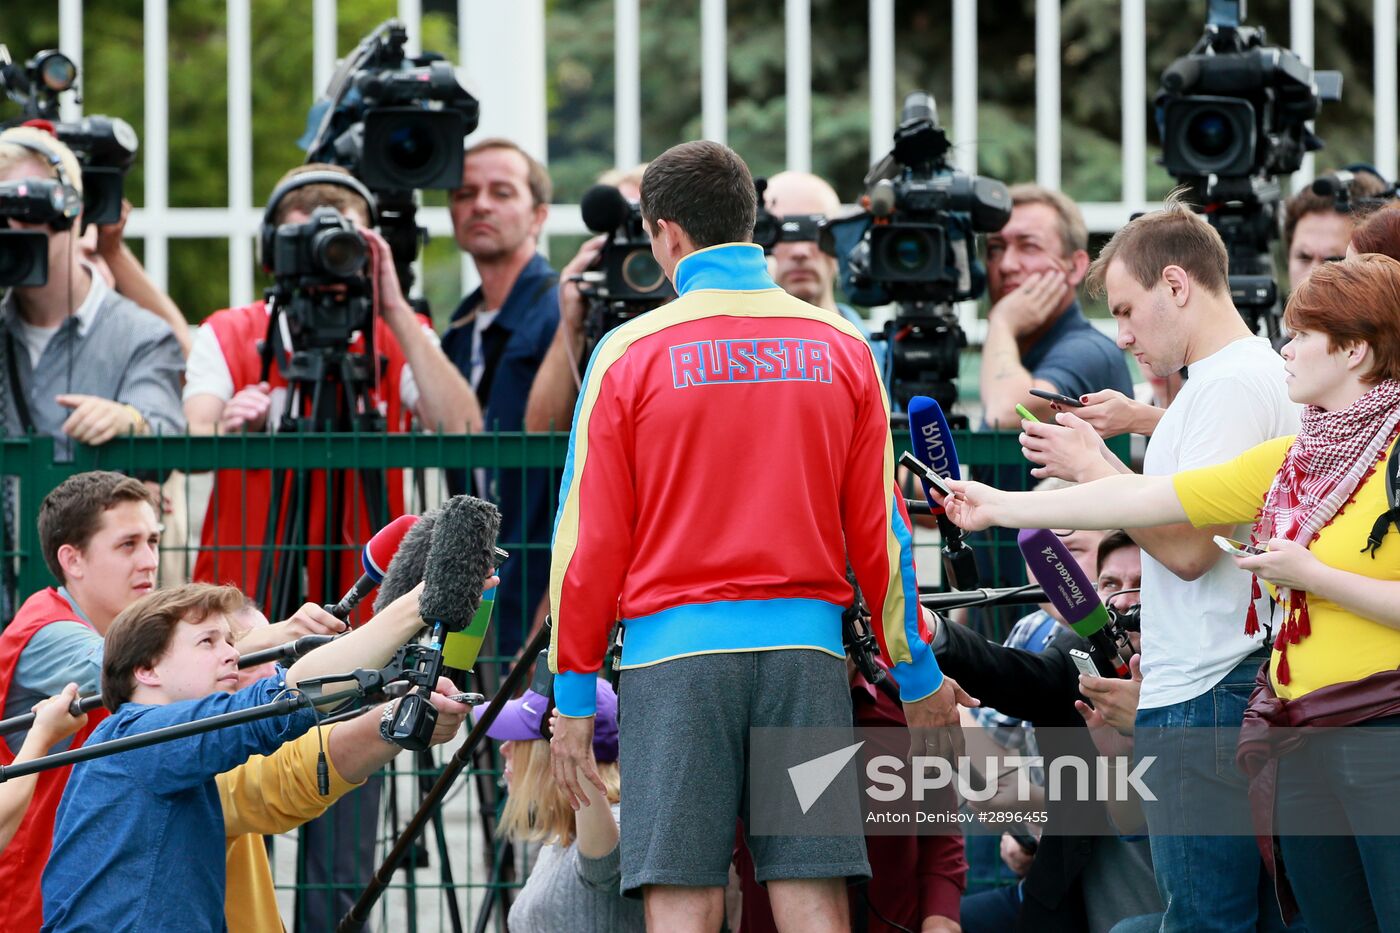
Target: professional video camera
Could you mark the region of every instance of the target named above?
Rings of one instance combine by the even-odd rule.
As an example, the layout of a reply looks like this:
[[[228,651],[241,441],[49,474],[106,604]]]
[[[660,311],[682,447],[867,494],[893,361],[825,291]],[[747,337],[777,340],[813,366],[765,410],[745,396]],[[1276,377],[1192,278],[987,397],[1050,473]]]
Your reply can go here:
[[[0,228],[0,287],[42,285],[48,280],[48,235],[38,231]],[[28,224],[56,224],[64,221],[65,194],[57,180],[35,180],[0,182],[0,222],[7,217]]]
[[[584,350],[580,362],[581,367],[585,366],[597,344],[605,334],[623,322],[655,308],[675,297],[675,291],[651,252],[651,241],[643,223],[639,206],[628,201],[615,186],[595,185],[586,192],[580,202],[582,219],[590,231],[609,235],[594,269],[584,273],[580,291],[587,303],[584,322]]]
[[[413,57],[406,55],[407,30],[402,22],[394,18],[381,24],[344,59],[309,115],[307,135],[301,141],[310,161],[326,162],[345,167],[375,193],[379,203],[380,229],[392,249],[405,293],[412,285],[411,265],[427,232],[416,225],[415,189],[451,189],[460,185],[464,156],[464,138],[478,126],[478,101],[460,85],[451,65],[435,52]]]
[[[1164,70],[1156,103],[1163,149],[1162,164],[1178,181],[1190,187],[1194,199],[1225,242],[1229,256],[1230,288],[1237,307],[1255,332],[1263,331],[1276,341],[1280,336],[1280,311],[1269,246],[1278,235],[1281,194],[1277,176],[1299,170],[1305,154],[1324,146],[1308,126],[1323,102],[1341,99],[1340,72],[1315,72],[1290,50],[1267,45],[1263,28],[1243,27],[1244,0],[1208,0],[1208,20],[1204,35],[1188,55],[1179,58]]]
[[[926,92],[916,91],[906,97],[893,148],[866,176],[865,212],[823,224],[821,247],[840,261],[843,291],[850,300],[862,306],[898,302],[897,314],[886,326],[888,379],[894,401],[901,410],[914,395],[928,395],[949,411],[955,400],[959,353],[967,341],[957,321],[954,302],[975,299],[985,290],[985,272],[976,258],[974,235],[997,231],[1009,220],[1011,205],[1008,188],[997,180],[956,171],[946,158],[951,145],[945,131],[939,126],[934,101]]]
[[[60,95],[73,89],[78,76],[77,66],[66,55],[55,50],[41,51],[21,67],[13,63],[5,46],[0,43],[0,89],[21,106],[22,114],[19,119],[0,124],[0,129],[35,119],[50,121],[58,138],[74,152],[82,166],[83,226],[115,223],[120,219],[124,176],[134,163],[138,146],[137,134],[127,122],[119,118],[100,115],[87,116],[76,122],[59,122],[58,117]]]
[[[1333,199],[1333,208],[1337,213],[1346,214],[1355,212],[1368,213],[1393,201],[1400,196],[1400,183],[1386,184],[1379,171],[1372,165],[1356,163],[1315,178],[1310,187],[1313,194]],[[1374,176],[1375,181],[1368,184],[1361,181],[1367,175]],[[1364,174],[1358,177],[1358,171]]]

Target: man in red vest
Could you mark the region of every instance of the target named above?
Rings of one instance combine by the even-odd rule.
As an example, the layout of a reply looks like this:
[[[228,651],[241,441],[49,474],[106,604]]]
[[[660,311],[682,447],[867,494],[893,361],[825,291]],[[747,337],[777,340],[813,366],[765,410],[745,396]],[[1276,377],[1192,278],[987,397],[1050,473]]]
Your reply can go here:
[[[61,586],[45,588],[29,597],[0,636],[0,689],[4,717],[27,714],[37,701],[59,693],[72,681],[83,695],[98,693],[104,633],[115,617],[132,602],[155,589],[160,528],[155,497],[140,481],[114,472],[97,471],[73,475],[43,499],[38,520],[42,556]],[[13,839],[0,855],[0,916],[11,933],[38,932],[42,918],[40,878],[49,853],[55,814],[71,768],[65,767],[41,772],[32,801]],[[89,713],[87,724],[68,741],[59,742],[50,752],[81,744],[108,713],[100,708]],[[15,731],[0,740],[0,764],[11,764],[27,733]]]
[[[371,338],[377,363],[371,398],[390,433],[410,431],[416,418],[419,428],[456,434],[480,428],[480,407],[468,384],[442,350],[427,318],[415,314],[403,296],[394,264],[386,259],[366,266],[376,294]],[[283,351],[264,377],[261,345],[269,333],[269,305],[261,300],[249,305],[217,311],[208,317],[196,333],[186,369],[184,408],[191,434],[276,432],[288,402],[288,383],[281,370],[289,355]],[[266,534],[273,476],[268,470],[217,470],[193,575],[196,581],[235,585],[275,613],[280,610],[258,586]],[[377,528],[364,504],[370,491],[347,487],[342,501],[349,507],[327,516],[323,475],[313,474],[308,514],[304,526],[308,552],[305,600],[334,603],[359,574],[359,550]],[[277,227],[306,223],[317,208],[332,208],[359,227],[372,252],[389,250],[382,237],[371,229],[377,219],[372,194],[342,167],[308,163],[285,174],[269,197],[263,225],[263,266],[270,269]],[[389,471],[386,521],[404,513],[403,484],[399,471]],[[342,547],[335,585],[326,590],[322,561],[325,546]],[[279,352],[291,347],[293,336],[286,317],[282,317]],[[357,332],[345,349],[352,354],[366,351],[365,335]],[[277,526],[285,528],[290,517],[283,512]]]

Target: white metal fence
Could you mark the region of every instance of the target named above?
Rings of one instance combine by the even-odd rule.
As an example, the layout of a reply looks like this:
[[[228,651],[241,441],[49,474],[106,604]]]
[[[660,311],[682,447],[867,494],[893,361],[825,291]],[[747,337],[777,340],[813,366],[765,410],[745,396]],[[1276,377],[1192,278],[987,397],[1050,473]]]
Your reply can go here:
[[[251,0],[227,0],[229,203],[221,206],[171,208],[168,203],[167,0],[146,0],[144,7],[145,121],[142,136],[146,207],[133,213],[129,233],[145,240],[145,264],[157,283],[166,284],[170,238],[227,238],[229,245],[229,298],[234,305],[254,298],[253,244],[261,213],[254,200],[251,146]],[[545,0],[457,0],[459,63],[483,104],[479,134],[508,136],[547,162],[545,30]],[[1119,201],[1082,204],[1091,231],[1110,232],[1146,206],[1147,134],[1146,0],[1120,0],[1122,51],[1122,187]],[[1036,175],[1041,184],[1058,187],[1061,175],[1060,102],[1060,0],[1036,0]],[[615,0],[615,164],[627,168],[641,161],[640,0]],[[786,149],[788,167],[805,170],[811,166],[810,0],[784,0],[787,114]],[[978,114],[976,0],[952,0],[952,133],[956,161],[964,170],[976,170]],[[1389,179],[1397,175],[1397,0],[1373,0],[1375,164]],[[868,0],[871,160],[885,153],[896,121],[894,0]],[[726,0],[701,0],[702,124],[705,137],[725,140],[727,99]],[[324,88],[336,61],[336,0],[312,0],[313,81],[316,92]],[[1290,0],[1290,34],[1281,38],[1308,63],[1313,57],[1314,0]],[[59,0],[60,48],[81,66],[84,37],[83,0]],[[546,233],[585,233],[576,205],[554,205]],[[408,26],[411,53],[419,50],[421,0],[398,0],[398,15]],[[421,211],[420,220],[434,236],[451,234],[445,208]],[[1295,187],[1312,179],[1311,155],[1294,180]],[[1181,3],[1159,4],[1165,15],[1179,15]],[[63,119],[78,117],[79,107],[66,101]],[[464,286],[474,278],[470,265],[463,262]]]

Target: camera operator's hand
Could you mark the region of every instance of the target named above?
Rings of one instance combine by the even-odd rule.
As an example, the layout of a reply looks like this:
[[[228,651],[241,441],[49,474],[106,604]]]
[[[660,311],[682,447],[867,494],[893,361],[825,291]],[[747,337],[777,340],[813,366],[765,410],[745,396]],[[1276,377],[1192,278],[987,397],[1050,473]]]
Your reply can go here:
[[[990,310],[989,318],[999,319],[1019,338],[1033,333],[1048,322],[1059,308],[1070,288],[1066,274],[1061,270],[1032,274],[1022,284],[999,300]]]
[[[979,706],[981,702],[966,693],[952,678],[945,675],[943,684],[932,694],[920,700],[902,704],[911,736],[911,756],[936,756],[951,760],[964,754],[964,739],[960,723],[959,706],[971,708]]]
[[[579,286],[579,280],[583,273],[594,267],[608,238],[606,234],[588,239],[560,273],[560,327],[568,329],[567,335],[572,339],[581,338],[586,307]]]
[[[260,382],[240,390],[224,406],[220,420],[220,433],[234,433],[247,430],[260,431],[265,428],[271,404],[270,387],[267,382]]]
[[[123,197],[120,216],[114,223],[97,226],[97,236],[96,249],[98,254],[109,262],[121,254],[124,243],[124,228],[132,209],[131,202]]]
[[[63,432],[78,442],[94,446],[104,444],[116,437],[131,432],[138,434],[147,433],[147,425],[143,417],[133,407],[111,400],[83,394],[60,394],[54,398],[59,405],[73,410],[62,426]]]
[[[1084,395],[1079,398],[1085,406],[1073,412],[1081,419],[1089,424],[1101,438],[1106,439],[1128,433],[1151,435],[1164,413],[1164,409],[1139,402],[1116,390],[1109,389]]]
[[[567,717],[559,715],[553,720],[555,724],[550,744],[553,777],[574,811],[588,804],[588,797],[580,781],[591,783],[606,796],[606,786],[598,772],[593,746],[595,717]]]
[[[1057,477],[1075,483],[1085,482],[1111,475],[1117,472],[1110,464],[1106,445],[1091,426],[1071,413],[1061,412],[1056,417],[1056,423],[1023,421],[1019,439],[1025,459],[1036,465],[1030,474],[1037,478]]]

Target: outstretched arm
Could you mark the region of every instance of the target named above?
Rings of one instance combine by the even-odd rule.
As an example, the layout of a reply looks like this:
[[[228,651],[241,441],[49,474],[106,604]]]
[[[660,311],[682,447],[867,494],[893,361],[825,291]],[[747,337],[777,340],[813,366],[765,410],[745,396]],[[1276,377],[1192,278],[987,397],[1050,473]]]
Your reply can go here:
[[[1174,489],[1171,476],[1147,476],[1120,474],[1065,489],[1042,492],[1008,492],[974,482],[949,480],[948,484],[955,494],[945,502],[949,518],[965,530],[980,530],[990,527],[1104,529],[1147,527],[1187,521],[1187,514]]]

